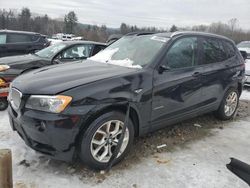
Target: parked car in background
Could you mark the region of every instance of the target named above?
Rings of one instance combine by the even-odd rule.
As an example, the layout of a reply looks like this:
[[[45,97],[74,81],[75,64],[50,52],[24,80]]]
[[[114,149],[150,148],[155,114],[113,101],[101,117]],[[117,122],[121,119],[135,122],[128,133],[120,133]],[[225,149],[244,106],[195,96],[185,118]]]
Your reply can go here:
[[[244,85],[250,87],[250,59],[247,59],[246,61],[245,68],[245,72],[246,76],[245,83]]]
[[[119,141],[121,145],[120,152],[114,162],[117,163],[125,157],[132,145],[135,136],[140,136],[180,121],[213,111],[220,119],[227,120],[233,117],[236,111],[242,91],[243,83],[245,62],[233,41],[225,37],[206,33],[188,32],[178,32],[176,33],[163,33],[155,34],[135,33],[127,35],[114,43],[101,52],[90,58],[83,63],[75,63],[42,68],[20,76],[13,81],[9,97],[10,106],[8,111],[12,128],[19,133],[28,146],[36,150],[60,160],[71,161],[78,157],[87,165],[96,169],[103,169],[107,168]],[[125,121],[126,112],[130,106],[129,120]],[[128,122],[127,127],[123,130],[124,122]]]
[[[49,46],[49,41],[45,38],[47,37],[38,33],[20,31],[4,30],[0,30],[0,57],[10,56],[17,55],[33,53],[46,47]]]
[[[49,43],[50,41],[50,46],[61,42],[63,41],[59,39],[48,38]]]
[[[76,61],[82,60],[94,55],[105,48],[106,48],[106,44],[89,41],[69,41],[65,42],[61,42],[51,46],[32,54],[18,56],[14,56],[2,58],[0,58],[0,110],[4,110],[8,107],[7,98],[9,87],[9,85],[13,79],[19,75],[38,68],[50,65]]]
[[[240,51],[245,51],[247,54],[247,58],[250,59],[250,41],[242,41],[244,42],[240,42],[237,46]]]

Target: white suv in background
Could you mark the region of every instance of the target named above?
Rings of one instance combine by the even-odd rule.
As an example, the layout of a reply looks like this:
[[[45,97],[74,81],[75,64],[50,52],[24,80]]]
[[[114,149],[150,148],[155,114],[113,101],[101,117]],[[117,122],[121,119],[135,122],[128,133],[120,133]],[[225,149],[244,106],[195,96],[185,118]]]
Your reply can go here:
[[[246,51],[247,53],[247,58],[250,59],[250,41],[243,41],[241,42],[237,45],[237,46],[240,51]]]
[[[246,67],[246,73],[245,71],[246,76],[246,80],[244,85],[246,86],[250,86],[250,41],[243,41],[241,42],[237,45],[237,46],[240,51],[245,51],[247,54],[246,65],[245,69]]]

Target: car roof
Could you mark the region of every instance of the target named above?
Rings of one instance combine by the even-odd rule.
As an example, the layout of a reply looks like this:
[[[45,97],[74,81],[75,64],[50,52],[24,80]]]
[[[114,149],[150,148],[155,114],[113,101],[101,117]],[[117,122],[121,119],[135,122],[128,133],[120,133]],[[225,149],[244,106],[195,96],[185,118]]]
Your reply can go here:
[[[0,30],[0,33],[16,33],[14,34],[18,33],[16,34],[21,34],[36,35],[42,35],[39,33],[33,32],[23,31],[9,30],[5,30],[7,29],[3,30]]]
[[[201,36],[212,37],[226,40],[234,43],[233,40],[230,39],[224,36],[210,33],[203,32],[191,31],[179,31],[175,32],[165,32],[161,33],[147,32],[133,32],[126,35],[127,36],[131,36],[135,35],[133,36],[150,35],[155,35],[160,37],[171,38],[178,36],[192,35]]]
[[[67,45],[82,44],[92,44],[97,45],[108,46],[106,45],[108,44],[99,42],[91,41],[62,41],[61,43],[67,44]]]

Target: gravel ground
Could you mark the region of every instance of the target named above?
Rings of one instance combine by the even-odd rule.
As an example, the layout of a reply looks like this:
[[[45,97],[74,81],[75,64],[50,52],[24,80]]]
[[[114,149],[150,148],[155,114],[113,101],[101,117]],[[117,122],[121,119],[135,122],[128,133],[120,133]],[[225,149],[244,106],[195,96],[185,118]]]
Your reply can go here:
[[[78,163],[72,164],[51,160],[27,147],[16,133],[12,132],[9,127],[7,113],[5,112],[0,112],[0,148],[11,148],[13,153],[14,184],[16,188],[45,188],[50,187],[54,188],[79,187],[170,187],[243,187],[247,185],[232,174],[224,166],[229,162],[229,158],[233,156],[250,163],[250,151],[245,150],[249,147],[247,140],[250,138],[250,131],[249,127],[250,115],[250,92],[244,91],[238,112],[234,119],[230,121],[219,121],[211,114],[209,114],[180,123],[141,138],[137,138],[129,156],[123,162],[116,166],[108,173],[98,172],[90,170]],[[160,149],[156,147],[165,143],[167,146]]]

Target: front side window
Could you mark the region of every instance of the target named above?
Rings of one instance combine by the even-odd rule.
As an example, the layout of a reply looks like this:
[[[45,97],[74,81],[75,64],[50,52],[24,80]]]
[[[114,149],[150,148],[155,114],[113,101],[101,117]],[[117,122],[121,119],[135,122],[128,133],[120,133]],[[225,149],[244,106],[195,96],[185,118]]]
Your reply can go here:
[[[5,34],[0,34],[0,44],[6,44],[7,35]]]
[[[169,67],[172,69],[182,68],[195,66],[197,63],[197,50],[198,42],[196,37],[190,37],[188,38],[184,38],[180,39],[177,41],[172,45],[167,53],[166,61]]]
[[[61,55],[61,59],[81,59],[88,58],[90,55],[92,49],[92,45],[86,44],[82,45],[77,45],[70,48],[64,51]]]
[[[134,68],[141,68],[145,66],[151,62],[156,55],[162,48],[167,42],[169,38],[157,36],[158,35],[142,35],[140,36],[126,36],[117,41],[98,53],[94,56],[90,58],[91,60],[106,63],[127,67]]]
[[[8,34],[7,44],[8,43],[22,43],[31,42],[31,37],[29,35],[21,34]]]

